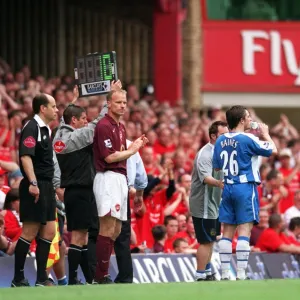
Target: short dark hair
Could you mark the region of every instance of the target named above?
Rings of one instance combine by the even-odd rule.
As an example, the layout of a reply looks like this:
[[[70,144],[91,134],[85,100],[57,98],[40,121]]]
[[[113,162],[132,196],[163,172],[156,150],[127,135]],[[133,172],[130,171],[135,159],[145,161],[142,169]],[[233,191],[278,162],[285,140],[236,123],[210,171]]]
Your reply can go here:
[[[180,246],[180,243],[183,242],[188,243],[186,239],[182,238],[177,238],[173,243],[173,249],[174,249]]]
[[[282,221],[281,215],[277,214],[272,214],[269,218],[269,219],[268,223],[270,228],[276,228],[278,224]]]
[[[159,225],[157,225],[152,228],[152,235],[154,240],[157,241],[161,241],[166,235],[166,230],[165,226]]]
[[[169,221],[173,220],[177,220],[176,217],[175,217],[171,215],[167,216],[165,216],[164,221],[164,225],[167,226],[169,222]]]
[[[300,217],[295,217],[291,219],[289,225],[289,230],[292,231],[293,231],[297,228],[295,227],[300,227]]]
[[[178,177],[177,181],[178,183],[182,183],[182,180],[183,176],[187,175],[191,175],[187,172],[186,173],[180,174]]]
[[[11,210],[11,203],[15,201],[20,199],[19,193],[19,189],[15,188],[13,189],[11,189],[6,195],[6,196],[3,208],[5,210]]]
[[[275,169],[273,169],[270,171],[269,172],[266,177],[266,180],[269,181],[273,179],[276,179],[279,173],[279,171]]]
[[[64,122],[67,124],[70,124],[73,116],[74,117],[75,117],[78,121],[81,116],[84,111],[85,113],[85,109],[80,106],[72,104],[71,104],[64,110],[63,115]]]
[[[40,111],[40,107],[43,106],[47,106],[49,103],[49,101],[47,97],[44,93],[43,93],[36,95],[33,99],[32,103],[32,107],[34,114],[38,114]]]
[[[19,115],[20,115],[21,111],[19,110],[13,110],[8,114],[8,118],[9,120],[13,118],[14,116]]]
[[[210,136],[210,139],[212,134],[216,135],[218,134],[218,130],[219,126],[226,127],[227,127],[227,123],[222,121],[216,121],[212,123],[209,128],[209,138]]]
[[[229,129],[233,129],[237,127],[240,121],[245,117],[246,111],[247,109],[243,106],[237,105],[232,107],[226,111],[226,118],[228,125]]]
[[[293,139],[288,142],[287,143],[287,148],[292,148],[293,147],[298,143],[300,143],[300,139]]]
[[[261,173],[265,170],[270,166],[268,163],[262,163],[259,169],[260,174]]]

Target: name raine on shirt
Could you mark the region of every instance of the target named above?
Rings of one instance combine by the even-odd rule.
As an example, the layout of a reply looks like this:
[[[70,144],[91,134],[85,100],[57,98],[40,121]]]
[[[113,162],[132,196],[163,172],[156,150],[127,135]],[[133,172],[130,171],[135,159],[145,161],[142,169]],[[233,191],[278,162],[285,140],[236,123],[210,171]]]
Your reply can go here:
[[[221,142],[221,147],[223,148],[227,146],[232,146],[230,147],[236,148],[238,143],[239,142],[233,139],[226,139],[222,141]]]

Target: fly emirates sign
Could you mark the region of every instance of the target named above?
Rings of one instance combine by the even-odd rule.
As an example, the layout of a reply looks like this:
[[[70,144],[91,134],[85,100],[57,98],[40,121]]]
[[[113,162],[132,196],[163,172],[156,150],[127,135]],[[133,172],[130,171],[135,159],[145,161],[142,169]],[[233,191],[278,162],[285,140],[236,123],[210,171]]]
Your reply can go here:
[[[269,92],[300,92],[300,41],[299,37],[300,25],[295,25],[291,28],[282,25],[283,29],[242,29],[232,26],[227,26],[223,28],[215,28],[218,26],[208,26],[204,28],[204,89],[211,90],[228,91]],[[271,22],[268,27],[273,27]]]
[[[299,61],[297,61],[296,53],[293,42],[288,39],[282,38],[280,33],[277,31],[272,31],[268,32],[261,30],[241,30],[242,42],[242,60],[243,72],[247,75],[257,75],[256,67],[256,63],[255,59],[256,53],[266,53],[266,50],[262,43],[260,43],[260,40],[264,40],[269,42],[270,49],[267,54],[270,60],[270,71],[273,75],[277,76],[281,76],[284,74],[283,67],[286,67],[289,73],[295,76],[294,84],[298,86],[300,85],[300,66]]]

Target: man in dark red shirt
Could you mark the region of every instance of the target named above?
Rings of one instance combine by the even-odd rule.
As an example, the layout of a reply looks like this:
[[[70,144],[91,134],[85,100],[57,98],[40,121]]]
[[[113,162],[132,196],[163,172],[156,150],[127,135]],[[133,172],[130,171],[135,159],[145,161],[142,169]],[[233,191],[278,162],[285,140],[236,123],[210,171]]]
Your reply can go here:
[[[250,246],[255,246],[260,236],[263,232],[265,230],[268,228],[269,215],[268,211],[264,209],[260,209],[259,216],[259,224],[258,224],[252,228],[251,233],[250,242]]]
[[[97,265],[95,277],[95,282],[100,283],[111,283],[112,281],[108,273],[110,256],[114,247],[114,242],[121,232],[121,221],[127,221],[127,205],[128,189],[126,175],[126,160],[131,156],[138,152],[141,147],[144,146],[147,140],[144,135],[132,142],[127,150],[126,143],[126,131],[124,125],[120,123],[120,119],[125,112],[127,102],[125,90],[115,89],[108,93],[107,100],[108,112],[103,119],[99,121],[96,127],[95,132],[93,148],[95,165],[97,173],[94,182],[93,188],[96,200],[100,225],[99,235],[97,241]]]

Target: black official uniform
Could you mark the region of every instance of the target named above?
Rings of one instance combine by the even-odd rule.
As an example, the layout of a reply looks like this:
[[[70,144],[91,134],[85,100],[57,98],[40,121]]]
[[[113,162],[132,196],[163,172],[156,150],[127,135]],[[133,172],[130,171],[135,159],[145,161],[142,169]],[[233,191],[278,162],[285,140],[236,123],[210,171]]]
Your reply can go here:
[[[55,214],[56,210],[56,205],[55,194],[52,182],[54,174],[54,168],[52,144],[50,129],[37,114],[33,119],[28,122],[24,127],[21,133],[19,148],[20,165],[21,171],[24,177],[21,182],[19,187],[20,197],[20,222],[35,222],[44,224],[48,221],[54,221],[56,218]],[[35,197],[29,193],[29,189],[30,183],[24,170],[22,163],[21,156],[31,156],[34,171],[37,180],[37,184],[40,192],[39,199],[35,204]]]
[[[95,175],[92,146],[94,134],[94,130],[96,125],[103,116],[101,112],[97,119],[89,123],[86,127],[75,129],[71,126],[66,124],[62,124],[55,135],[53,142],[53,146],[59,165],[61,172],[61,180],[60,187],[65,188],[64,199],[67,221],[67,225],[68,231],[87,229],[94,227],[98,228],[98,220],[97,209],[93,191],[93,182]]]

